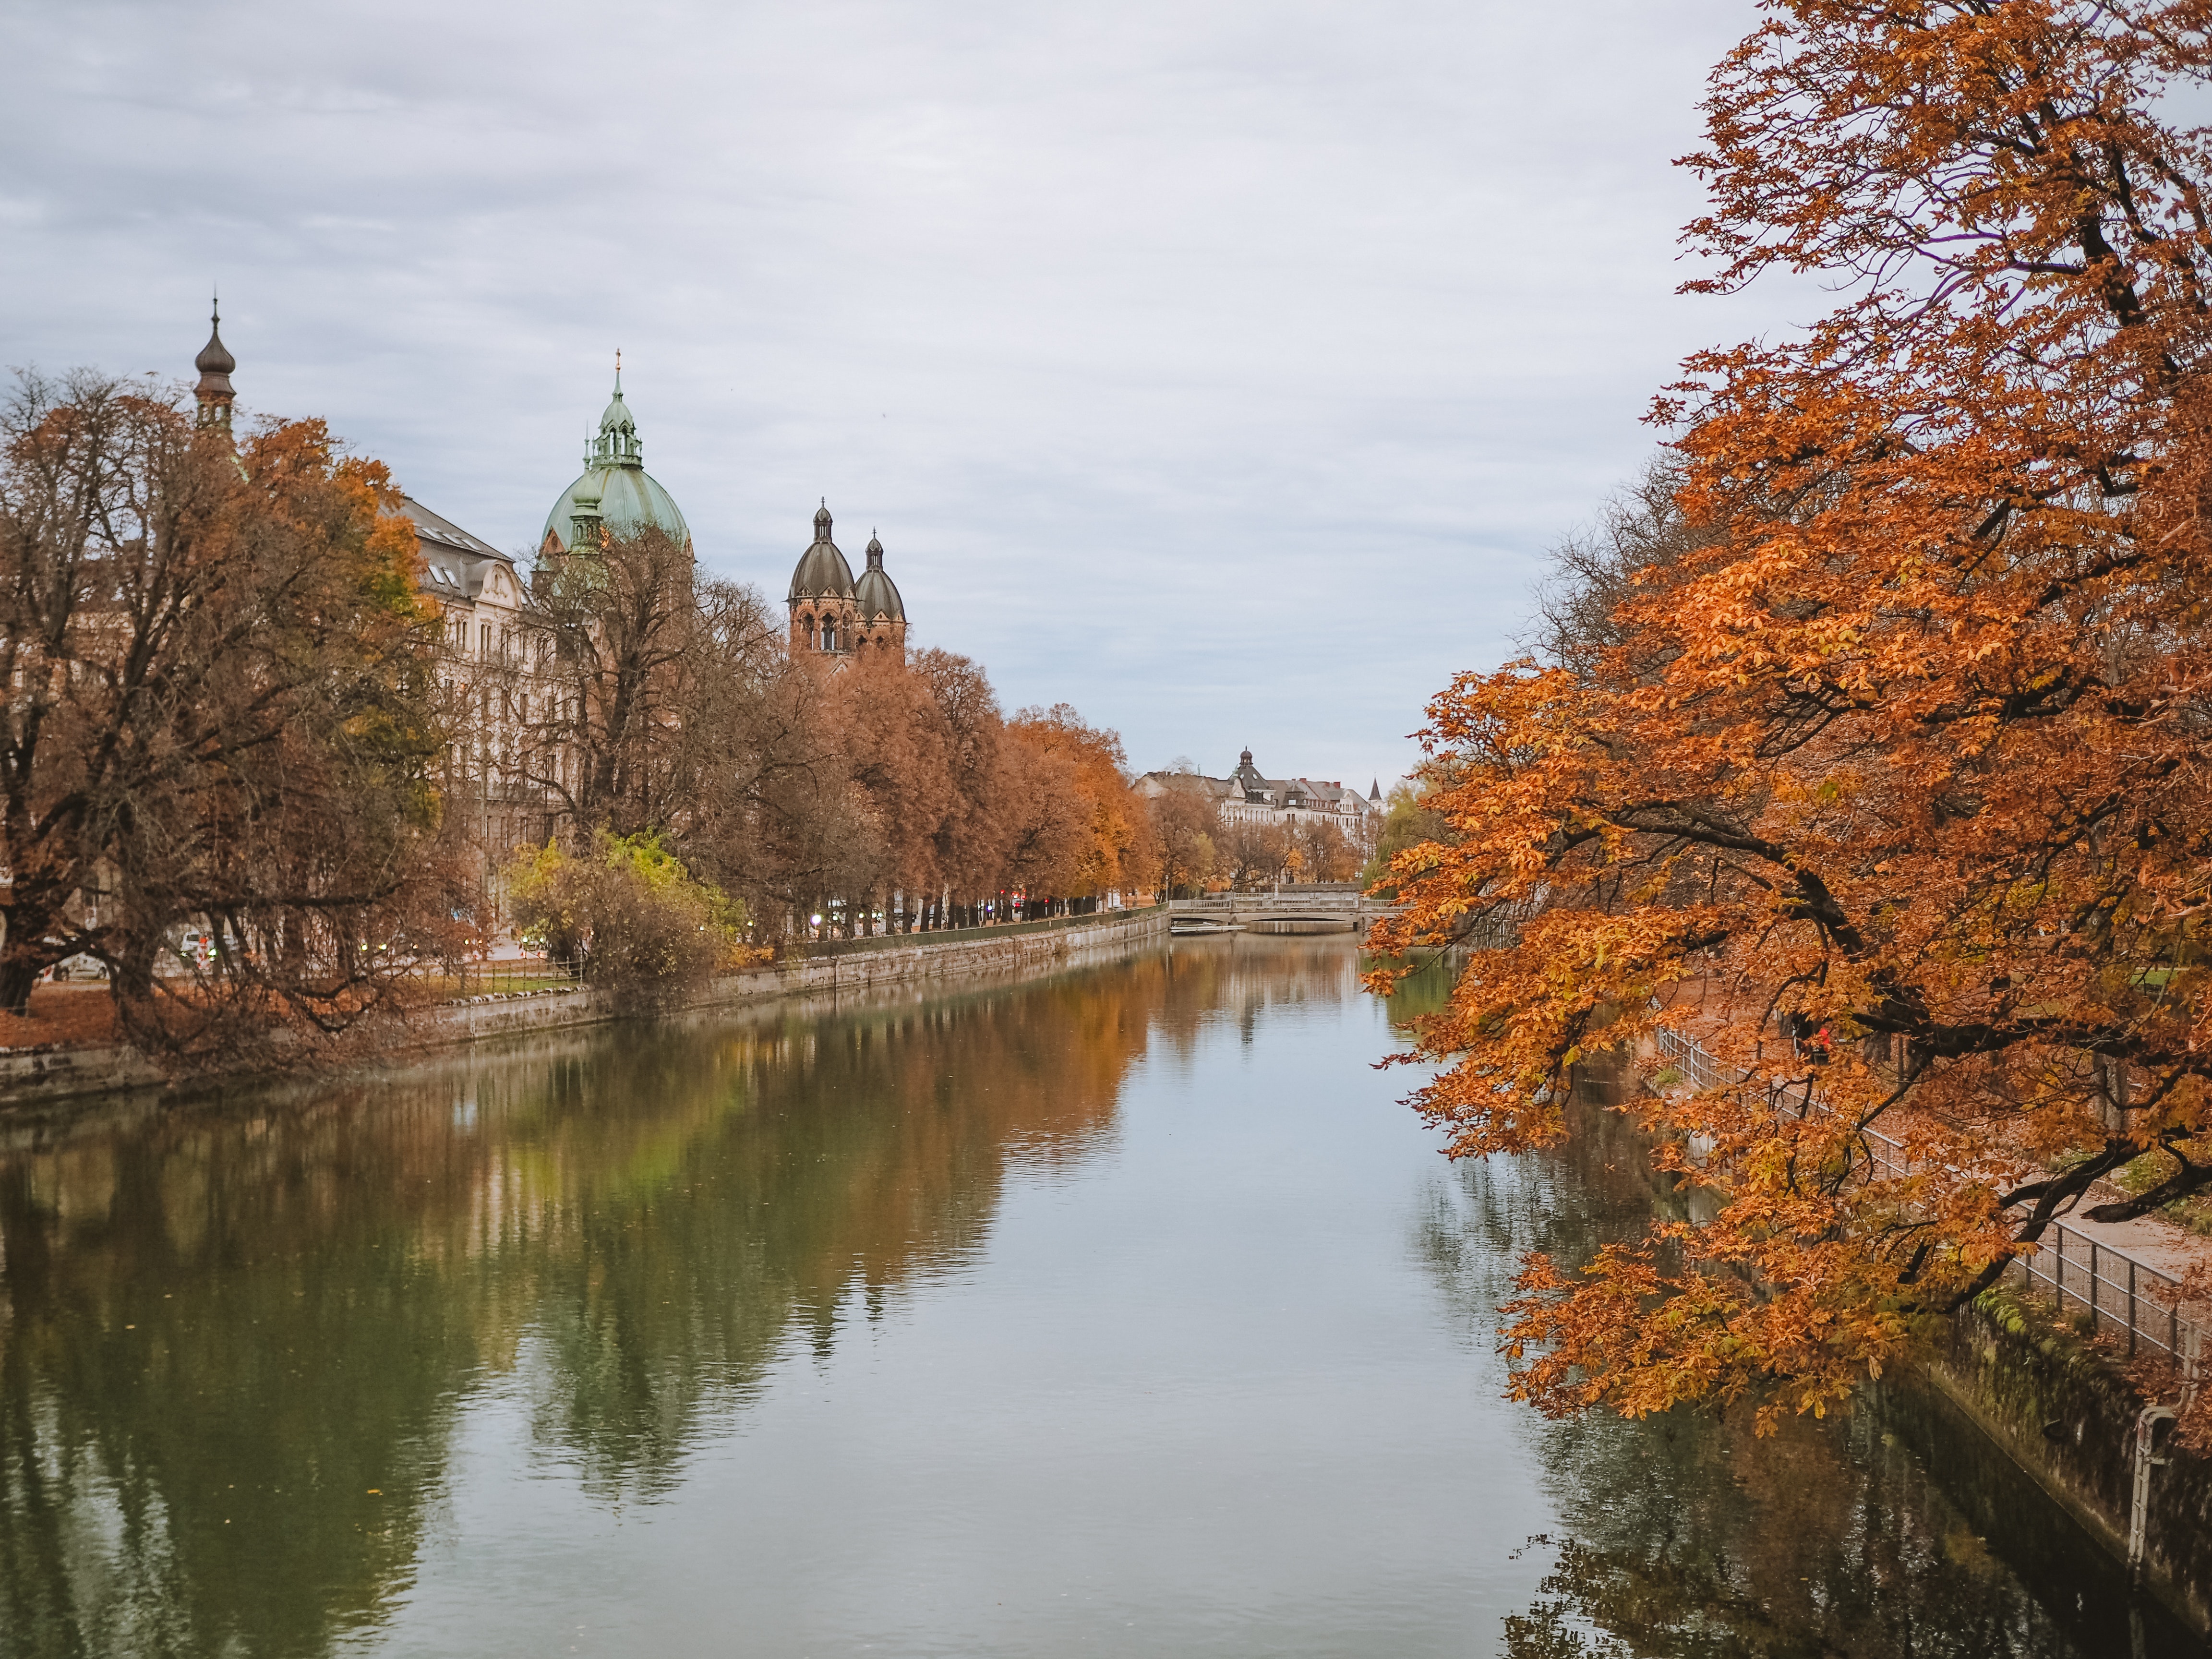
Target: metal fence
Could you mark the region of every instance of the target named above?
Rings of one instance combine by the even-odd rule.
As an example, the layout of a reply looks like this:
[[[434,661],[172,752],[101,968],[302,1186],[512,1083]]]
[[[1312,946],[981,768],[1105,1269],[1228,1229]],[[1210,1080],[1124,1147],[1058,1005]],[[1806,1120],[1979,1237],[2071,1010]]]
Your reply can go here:
[[[532,957],[518,958],[460,958],[430,969],[430,976],[441,982],[449,995],[476,995],[524,989],[544,989],[580,982],[582,961]]]
[[[2048,1291],[2057,1313],[2094,1322],[2095,1330],[2123,1342],[2130,1358],[2147,1348],[2183,1364],[2200,1352],[2206,1332],[2202,1318],[2184,1313],[2182,1281],[2115,1245],[2100,1241],[2062,1219],[2053,1219],[2030,1252],[2014,1257],[2005,1276],[2033,1293]],[[1699,1091],[1728,1087],[1749,1080],[1751,1073],[1729,1066],[1678,1030],[1661,1027],[1657,1044],[1687,1084]],[[1910,1173],[1914,1164],[1900,1142],[1870,1128],[1860,1131],[1872,1176],[1894,1179]],[[1794,1096],[1800,1103],[1820,1110],[1817,1097]]]

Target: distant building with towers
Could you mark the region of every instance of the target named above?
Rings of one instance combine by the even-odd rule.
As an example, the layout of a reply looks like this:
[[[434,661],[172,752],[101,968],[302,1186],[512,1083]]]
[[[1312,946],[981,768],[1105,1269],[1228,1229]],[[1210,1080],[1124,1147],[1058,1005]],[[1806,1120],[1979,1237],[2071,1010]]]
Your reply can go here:
[[[1156,771],[1141,775],[1133,787],[1149,799],[1181,787],[1197,789],[1212,802],[1224,824],[1252,823],[1278,825],[1319,822],[1333,824],[1359,847],[1368,845],[1385,809],[1376,779],[1366,796],[1340,781],[1314,781],[1302,777],[1268,778],[1259,772],[1249,749],[1241,751],[1237,767],[1225,778],[1212,778],[1200,774]]]
[[[792,650],[848,658],[865,649],[904,654],[907,625],[902,595],[884,568],[884,547],[873,533],[866,547],[866,567],[857,582],[831,536],[832,519],[824,500],[814,518],[814,538],[798,561],[787,596]]]
[[[532,574],[513,556],[407,495],[396,495],[386,510],[410,520],[421,557],[418,591],[441,619],[439,680],[454,724],[444,776],[448,806],[465,814],[481,846],[487,900],[494,894],[495,872],[518,848],[542,844],[573,807],[577,758],[556,734],[580,717],[574,689],[561,681],[550,636],[532,595]],[[586,447],[581,473],[554,498],[532,550],[541,568],[610,537],[659,530],[690,555],[694,543],[684,514],[669,492],[644,469],[638,424],[625,399],[618,356],[612,393]],[[816,515],[814,539],[799,559],[789,591],[791,650],[848,662],[864,650],[904,657],[907,623],[902,595],[884,568],[882,543],[872,536],[858,580],[833,540],[826,501]],[[195,358],[197,424],[231,434],[237,362],[221,339],[216,310],[207,343]]]

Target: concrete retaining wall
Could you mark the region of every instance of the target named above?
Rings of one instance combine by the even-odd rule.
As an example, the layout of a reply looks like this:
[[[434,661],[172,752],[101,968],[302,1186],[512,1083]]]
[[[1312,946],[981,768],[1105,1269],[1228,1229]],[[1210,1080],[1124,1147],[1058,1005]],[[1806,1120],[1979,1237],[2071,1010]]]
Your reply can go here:
[[[2137,1416],[2147,1403],[2118,1363],[2055,1316],[2046,1303],[2022,1299],[2016,1285],[2003,1285],[1952,1315],[1920,1376],[2045,1492],[2092,1539],[2121,1561],[2126,1559]],[[2200,1637],[2212,1632],[2212,1460],[2173,1447],[2152,1474],[2147,1534],[2145,1589]],[[1676,1063],[1650,1038],[1639,1041],[1634,1054],[1644,1088],[1656,1069]]]
[[[1929,1378],[2087,1532],[2116,1556],[2125,1559],[2134,1470],[2133,1450],[2137,1415],[2146,1403],[2110,1361],[2051,1316],[2048,1310],[2002,1289],[1954,1315],[1939,1352],[1928,1369]],[[2147,1589],[2200,1635],[2212,1629],[2212,1462],[2175,1448],[2153,1473],[2147,1529]]]
[[[1073,918],[1054,925],[963,931],[953,938],[918,933],[910,943],[890,939],[860,941],[869,948],[798,957],[727,977],[677,1012],[699,1012],[800,995],[825,995],[896,985],[920,985],[980,975],[1048,971],[1126,952],[1168,935],[1168,912],[1163,907]],[[434,1050],[479,1041],[605,1022],[623,1017],[613,999],[603,993],[562,988],[546,991],[486,994],[424,1012],[392,1032],[386,1054]],[[0,1052],[0,1110],[164,1085],[163,1073],[130,1048],[64,1048],[57,1047]]]

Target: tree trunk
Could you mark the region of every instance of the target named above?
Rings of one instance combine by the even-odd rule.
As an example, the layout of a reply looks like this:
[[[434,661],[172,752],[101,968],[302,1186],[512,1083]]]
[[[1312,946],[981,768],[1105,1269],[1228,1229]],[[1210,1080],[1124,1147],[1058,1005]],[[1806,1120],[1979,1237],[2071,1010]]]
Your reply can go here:
[[[30,997],[39,975],[47,964],[33,957],[10,952],[0,957],[0,1011],[21,1018],[28,1018]]]

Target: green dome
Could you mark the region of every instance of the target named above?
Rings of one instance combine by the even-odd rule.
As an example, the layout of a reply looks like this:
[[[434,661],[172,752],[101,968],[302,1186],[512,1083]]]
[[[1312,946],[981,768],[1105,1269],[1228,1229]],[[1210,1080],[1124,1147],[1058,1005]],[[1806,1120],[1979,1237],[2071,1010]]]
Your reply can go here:
[[[635,421],[624,403],[617,369],[613,397],[602,416],[598,435],[585,458],[585,471],[556,497],[547,516],[538,546],[554,544],[565,551],[569,546],[573,519],[596,495],[596,516],[615,534],[632,534],[656,526],[687,549],[691,540],[684,517],[668,492],[643,469]]]

